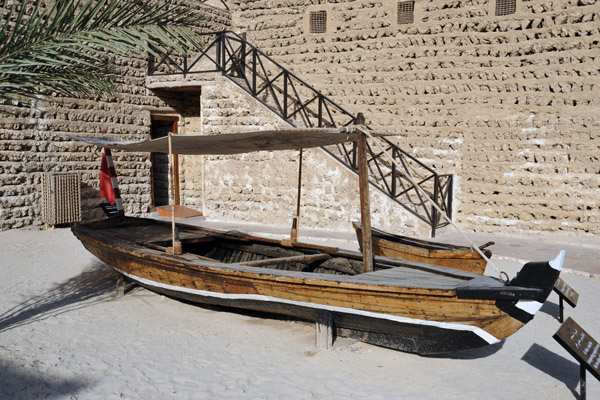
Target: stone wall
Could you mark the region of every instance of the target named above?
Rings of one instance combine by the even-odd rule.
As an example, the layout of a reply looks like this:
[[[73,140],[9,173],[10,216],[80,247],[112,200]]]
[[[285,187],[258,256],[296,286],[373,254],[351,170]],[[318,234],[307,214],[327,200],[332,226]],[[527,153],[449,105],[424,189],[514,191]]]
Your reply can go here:
[[[182,203],[204,211],[209,218],[272,224],[291,227],[291,221],[296,212],[299,151],[282,151],[278,152],[257,152],[234,156],[180,156],[181,170]],[[306,149],[303,154],[303,171],[300,227],[317,227],[335,230],[352,230],[351,220],[360,220],[360,210],[357,175],[348,170],[321,149]],[[222,134],[284,127],[288,125],[224,77],[216,76],[213,84],[203,86],[201,97],[202,117],[201,124],[188,118],[185,123],[185,133]],[[388,230],[400,225],[413,232],[420,229],[426,233],[424,225],[379,192],[371,189],[371,197],[374,225]]]
[[[599,71],[600,5],[591,0],[517,0],[516,14],[495,18],[493,0],[451,0],[415,1],[414,23],[397,25],[395,1],[234,1],[230,3],[234,28],[248,33],[249,40],[352,113],[363,112],[372,127],[405,131],[410,135],[397,143],[440,173],[455,173],[455,220],[468,229],[493,232],[558,232],[583,235],[600,233],[600,196]],[[5,105],[17,115],[0,118],[0,230],[40,224],[40,172],[80,171],[83,181],[84,218],[100,217],[98,187],[99,150],[64,139],[63,134],[100,136],[102,132],[127,139],[148,138],[152,113],[180,116],[180,132],[214,134],[286,125],[224,78],[214,77],[214,84],[202,86],[202,93],[149,90],[145,81],[146,59],[141,55],[115,61],[124,72],[115,97],[83,100],[66,98],[32,104]],[[296,202],[297,152],[259,153],[233,157],[181,157],[181,193],[183,204],[205,211],[209,217],[290,225]],[[303,225],[348,230],[350,220],[359,218],[356,177],[320,150],[305,151],[302,211]],[[128,214],[142,215],[150,209],[150,160],[147,156],[114,152],[123,197]],[[426,233],[426,229],[394,203],[372,189],[373,225],[389,230]],[[327,31],[323,34],[308,34],[308,11],[327,10]],[[227,13],[209,8],[208,30],[224,29],[229,23]]]
[[[11,111],[13,115],[0,115],[0,230],[41,225],[41,173],[46,172],[80,172],[82,180],[82,203],[84,219],[100,217],[104,214],[97,206],[104,200],[98,195],[98,182],[100,162],[100,150],[94,147],[70,140],[63,135],[100,137],[104,131],[107,135],[125,139],[145,139],[149,137],[152,113],[171,113],[185,116],[199,109],[199,101],[194,105],[182,94],[154,93],[147,89],[145,79],[147,68],[146,54],[140,53],[127,58],[117,58],[113,60],[122,75],[115,82],[115,96],[89,99],[69,98],[56,98],[52,101],[40,101],[0,105],[5,110]],[[117,170],[122,197],[128,214],[139,215],[149,211],[151,205],[150,160],[147,155],[114,151],[113,156]],[[204,29],[212,31],[226,28],[230,23],[229,14],[224,11],[199,5],[208,17],[203,23]]]
[[[397,24],[397,2],[365,0],[309,1],[305,0],[267,1],[233,0],[232,19],[235,28],[247,32],[249,40],[308,82],[354,113],[363,112],[372,127],[407,131],[410,135],[398,144],[440,172],[455,174],[455,219],[465,228],[491,232],[549,232],[585,235],[600,233],[600,70],[600,3],[593,0],[516,0],[516,14],[498,17],[494,15],[495,0],[416,0],[413,24]],[[327,11],[327,31],[323,34],[308,33],[309,12],[316,10]]]

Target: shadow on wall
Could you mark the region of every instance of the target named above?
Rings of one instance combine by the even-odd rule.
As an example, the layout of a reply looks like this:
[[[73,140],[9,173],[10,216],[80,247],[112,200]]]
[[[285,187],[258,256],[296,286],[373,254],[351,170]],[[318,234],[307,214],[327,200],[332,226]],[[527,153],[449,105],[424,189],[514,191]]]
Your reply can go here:
[[[100,196],[98,186],[91,186],[84,182],[82,182],[81,187],[81,193],[82,221],[97,219],[104,217],[104,213],[100,207],[100,204],[106,202],[104,198]],[[99,171],[100,166],[98,166],[98,175],[97,179],[99,182],[100,169]]]
[[[97,262],[77,276],[71,278],[66,281],[55,286],[46,292],[31,298],[0,314],[0,333],[14,328],[52,317],[64,313],[106,301],[114,296],[117,273],[107,267],[102,262]]]
[[[56,376],[54,377],[44,376],[34,370],[29,370],[17,366],[12,363],[0,360],[0,398],[4,399],[33,398],[56,399],[63,399],[71,395],[75,398],[75,394],[85,388],[90,388],[95,385],[94,381],[84,376],[74,377],[68,377]]]
[[[153,94],[158,97],[169,107],[173,109],[178,114],[184,117],[200,117],[200,92],[179,91],[157,90],[153,90]]]

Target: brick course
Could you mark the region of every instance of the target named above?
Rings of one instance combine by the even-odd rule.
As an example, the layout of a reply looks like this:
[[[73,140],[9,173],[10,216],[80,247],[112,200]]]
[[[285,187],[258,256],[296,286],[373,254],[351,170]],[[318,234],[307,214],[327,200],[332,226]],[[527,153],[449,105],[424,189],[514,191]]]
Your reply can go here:
[[[363,112],[373,128],[407,131],[408,137],[396,140],[400,146],[441,173],[455,173],[455,220],[464,228],[490,232],[561,233],[590,236],[600,233],[600,119],[599,21],[600,4],[592,0],[517,0],[516,14],[500,17],[493,16],[493,0],[448,0],[416,1],[414,24],[396,24],[396,1],[337,0],[322,5],[300,0],[268,1],[234,0],[231,4],[233,28],[247,32],[249,40],[352,113]],[[65,140],[60,134],[101,136],[101,131],[127,139],[148,138],[152,113],[180,114],[180,133],[216,134],[286,125],[222,77],[206,77],[215,84],[203,86],[201,94],[147,90],[145,56],[141,56],[115,60],[124,72],[115,97],[108,99],[58,99],[54,102],[38,101],[36,110],[27,104],[5,106],[18,114],[3,118],[0,127],[0,230],[40,224],[39,187],[41,171],[80,171],[83,181],[84,218],[100,217],[97,183],[100,151],[90,146]],[[288,225],[295,210],[297,151],[228,157],[181,157],[181,192],[183,204],[206,210],[209,217]],[[356,177],[320,150],[305,151],[303,225],[350,230],[349,220],[359,218]],[[137,215],[147,213],[151,204],[149,156],[114,152],[126,212]],[[428,233],[417,220],[373,189],[373,226],[397,231]],[[306,32],[307,10],[328,10],[327,31],[323,36]],[[223,29],[230,23],[227,14],[208,8],[211,18],[207,23],[208,30]],[[206,201],[203,205],[202,184],[206,189]]]
[[[160,97],[148,90],[145,81],[147,66],[146,54],[140,53],[127,58],[115,57],[114,63],[122,74],[115,79],[116,94],[111,97],[88,99],[53,97],[53,101],[39,100],[32,103],[25,102],[0,105],[3,109],[13,112],[13,115],[0,115],[0,230],[41,225],[41,172],[80,172],[82,179],[82,206],[84,219],[97,218],[104,215],[98,206],[103,200],[98,193],[98,181],[100,161],[100,150],[92,146],[66,139],[63,135],[100,137],[104,130],[107,135],[127,139],[145,139],[149,137],[152,112],[173,112],[180,107],[167,96]],[[122,196],[127,213],[137,215],[148,212],[151,205],[150,182],[150,159],[148,155],[115,152],[114,157]],[[208,18],[202,23],[208,31],[224,29],[230,25],[229,13],[210,7],[201,6]]]
[[[396,2],[349,0],[330,1],[321,6],[308,1],[288,0],[280,2],[235,0],[232,16],[234,27],[246,31],[250,41],[353,113],[364,112],[371,127],[407,131],[410,136],[397,143],[440,173],[455,173],[455,218],[464,228],[493,232],[559,232],[582,235],[599,233],[600,189],[600,121],[597,116],[600,109],[600,48],[600,3],[592,0],[517,0],[516,14],[494,17],[495,2],[491,0],[451,0],[415,1],[415,23],[397,25],[396,20]],[[325,34],[310,34],[305,27],[308,11],[321,8],[328,10],[328,28]]]

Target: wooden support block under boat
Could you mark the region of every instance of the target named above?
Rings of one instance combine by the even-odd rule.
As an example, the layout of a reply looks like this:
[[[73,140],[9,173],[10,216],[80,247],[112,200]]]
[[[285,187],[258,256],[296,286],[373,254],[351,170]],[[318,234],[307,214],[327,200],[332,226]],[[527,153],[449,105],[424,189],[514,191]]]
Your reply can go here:
[[[316,335],[316,339],[315,344],[317,348],[322,349],[328,349],[333,346],[334,338],[334,333],[333,316],[331,312],[323,310],[317,310],[315,319],[316,319],[315,325]]]
[[[117,297],[121,297],[125,294],[125,290],[126,282],[125,277],[122,275],[120,275],[117,280],[116,291],[116,293]]]

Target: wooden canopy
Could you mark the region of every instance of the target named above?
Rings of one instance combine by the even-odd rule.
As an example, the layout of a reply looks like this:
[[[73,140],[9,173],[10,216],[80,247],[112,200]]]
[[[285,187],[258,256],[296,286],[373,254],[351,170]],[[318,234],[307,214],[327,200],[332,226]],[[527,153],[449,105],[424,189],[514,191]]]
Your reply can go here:
[[[364,272],[373,271],[373,260],[371,238],[370,205],[369,200],[368,179],[367,148],[365,135],[354,126],[336,128],[293,128],[247,132],[232,134],[210,135],[182,135],[171,133],[165,137],[143,141],[121,141],[114,139],[91,138],[67,136],[69,139],[81,141],[101,147],[106,147],[119,150],[135,152],[145,152],[192,155],[226,155],[262,151],[290,150],[328,146],[348,142],[357,142],[358,154],[359,180],[361,211],[361,221],[365,229],[362,243],[364,262]],[[172,220],[173,236],[173,253],[175,254],[176,241],[175,234],[175,222],[173,216]],[[387,136],[398,135],[397,133],[377,132],[375,136]],[[171,210],[174,216],[174,204]],[[364,123],[364,118],[359,121]]]
[[[238,154],[257,151],[289,150],[327,146],[356,140],[357,134],[345,128],[293,128],[289,129],[256,131],[231,134],[209,135],[189,135],[171,134],[173,154],[196,154],[217,155]],[[142,141],[122,141],[115,139],[109,139],[69,136],[70,139],[81,141],[95,145],[124,151],[141,152],[169,153],[168,137]]]

